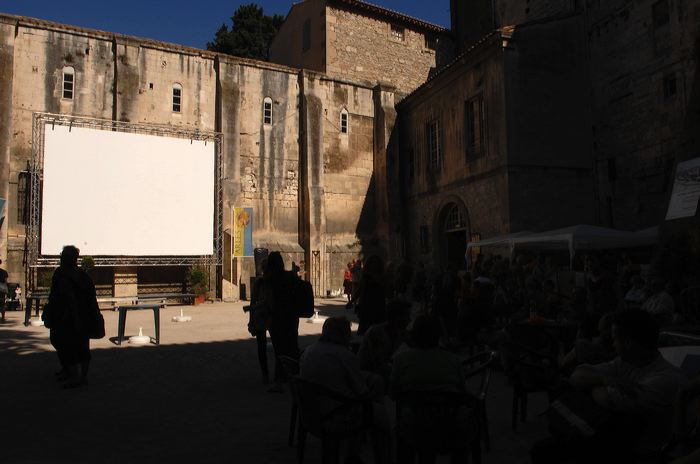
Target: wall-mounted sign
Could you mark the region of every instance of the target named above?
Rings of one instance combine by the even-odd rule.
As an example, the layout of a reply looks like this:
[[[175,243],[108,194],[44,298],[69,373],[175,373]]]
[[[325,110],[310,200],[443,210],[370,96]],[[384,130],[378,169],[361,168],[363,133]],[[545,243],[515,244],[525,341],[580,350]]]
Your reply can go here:
[[[678,164],[674,181],[673,190],[669,204],[666,220],[695,216],[697,210],[700,197],[700,158],[695,158]]]
[[[253,257],[253,208],[233,208],[233,257]]]

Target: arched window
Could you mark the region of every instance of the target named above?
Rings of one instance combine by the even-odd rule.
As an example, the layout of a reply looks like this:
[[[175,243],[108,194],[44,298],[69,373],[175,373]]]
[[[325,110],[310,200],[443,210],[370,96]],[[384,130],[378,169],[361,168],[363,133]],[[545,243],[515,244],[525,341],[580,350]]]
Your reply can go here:
[[[269,97],[265,97],[263,103],[263,124],[268,125],[272,124],[272,99]]]
[[[180,113],[182,104],[182,85],[178,83],[174,83],[172,90],[172,108],[173,112]]]
[[[448,232],[464,230],[466,227],[466,222],[465,222],[459,207],[457,204],[453,204],[447,212],[445,218],[445,232]]]
[[[346,109],[344,107],[341,111],[340,116],[340,132],[343,134],[348,134],[349,130],[349,115]]]
[[[75,83],[75,71],[73,67],[63,67],[63,87],[62,98],[67,99],[73,99]]]

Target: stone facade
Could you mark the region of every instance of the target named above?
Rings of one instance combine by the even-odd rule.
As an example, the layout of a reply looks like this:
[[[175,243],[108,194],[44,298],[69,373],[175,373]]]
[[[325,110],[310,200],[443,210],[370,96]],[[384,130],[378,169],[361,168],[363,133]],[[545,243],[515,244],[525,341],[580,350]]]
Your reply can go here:
[[[593,4],[585,11],[590,25],[589,40],[591,57],[593,110],[595,119],[593,153],[598,183],[597,208],[599,222],[613,227],[639,229],[656,225],[663,221],[671,192],[676,161],[699,156],[698,145],[691,140],[697,138],[698,125],[690,120],[700,106],[694,97],[699,87],[696,69],[700,51],[700,0],[638,1],[617,0]]]
[[[307,274],[313,278],[318,295],[342,285],[342,262],[359,254],[376,233],[372,179],[375,152],[385,150],[375,143],[374,120],[385,111],[374,103],[389,91],[292,68],[141,39],[66,26],[39,20],[0,14],[0,100],[7,102],[0,107],[3,135],[0,139],[0,155],[7,159],[0,174],[0,189],[9,200],[6,221],[2,228],[2,254],[12,281],[24,284],[28,276],[22,262],[25,228],[17,210],[28,206],[19,201],[19,181],[32,155],[32,116],[36,111],[221,132],[223,136],[224,204],[224,225],[231,222],[232,207],[254,207],[254,245],[282,251],[287,265],[305,260]],[[110,272],[99,272],[107,291],[118,293],[126,290],[168,287],[176,290],[184,273],[140,268],[115,268]],[[225,252],[217,286],[219,297],[236,299],[242,283],[247,285],[255,267],[252,258],[234,260]],[[75,92],[73,99],[62,99],[63,68],[74,68]],[[172,90],[175,85],[182,87],[182,108],[179,113],[172,110]],[[272,99],[272,123],[263,122],[263,99]],[[340,111],[348,113],[348,133],[340,133]],[[168,281],[158,282],[157,275],[167,276]]]
[[[381,83],[390,85],[405,93],[412,91],[426,81],[430,73],[453,57],[453,45],[447,30],[440,27],[359,1],[323,0],[307,0],[293,6],[271,48],[271,61],[287,65],[320,71],[331,77],[368,82],[369,86]]]
[[[510,28],[494,32],[469,49],[456,62],[399,104],[400,155],[403,178],[407,180],[405,202],[411,205],[402,221],[408,242],[407,253],[428,264],[444,267],[463,265],[464,246],[473,233],[485,237],[523,230],[542,230],[593,221],[593,187],[589,154],[590,142],[590,114],[586,112],[587,94],[571,94],[571,86],[586,86],[587,63],[576,39],[583,25],[579,16],[514,29]],[[431,162],[430,127],[437,121],[439,161]],[[471,121],[476,120],[480,133],[478,150],[473,139]],[[454,207],[459,211],[459,221],[449,215]],[[558,37],[559,41],[545,41],[550,36]]]

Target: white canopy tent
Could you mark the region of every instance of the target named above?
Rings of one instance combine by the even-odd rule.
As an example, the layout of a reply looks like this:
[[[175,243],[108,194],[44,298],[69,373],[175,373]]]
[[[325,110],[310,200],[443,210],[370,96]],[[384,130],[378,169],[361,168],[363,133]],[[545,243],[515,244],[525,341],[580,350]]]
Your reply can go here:
[[[568,250],[570,258],[570,266],[577,250],[594,250],[617,249],[651,246],[656,243],[658,235],[658,228],[654,227],[635,232],[624,231],[589,225],[577,225],[539,233],[521,232],[490,238],[477,242],[468,242],[467,247],[467,254],[473,247],[508,246],[511,251],[511,256],[516,247],[532,248],[552,250]]]

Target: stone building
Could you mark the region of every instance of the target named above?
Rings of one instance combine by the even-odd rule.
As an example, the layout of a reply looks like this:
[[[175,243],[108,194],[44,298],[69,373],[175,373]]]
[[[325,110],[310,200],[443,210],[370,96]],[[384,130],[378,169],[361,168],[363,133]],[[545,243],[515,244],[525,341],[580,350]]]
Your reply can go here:
[[[160,42],[3,14],[0,18],[0,152],[0,197],[8,199],[7,218],[0,231],[0,250],[11,281],[25,283],[30,270],[23,264],[27,211],[30,203],[27,172],[32,152],[32,117],[35,111],[219,132],[223,134],[224,224],[230,224],[232,206],[255,208],[255,245],[285,252],[286,262],[306,260],[307,272],[319,294],[341,285],[334,269],[359,254],[362,244],[383,242],[377,236],[374,194],[382,195],[373,179],[381,170],[385,128],[394,126],[393,91],[383,87],[336,79],[316,72],[217,54]],[[115,267],[97,272],[101,292],[119,295],[146,291],[181,290],[184,268]],[[235,298],[254,271],[252,259],[232,260],[224,245],[223,265],[218,271],[218,297]],[[64,93],[65,76],[70,76],[71,94]],[[173,108],[175,95],[179,96],[177,110]]]
[[[404,185],[394,202],[411,204],[394,230],[402,230],[408,255],[436,265],[463,265],[460,252],[470,235],[485,237],[524,230],[537,231],[587,222],[631,231],[663,224],[677,161],[698,156],[698,98],[696,70],[699,44],[700,0],[597,1],[503,0],[479,0],[471,2],[452,1],[452,28],[459,57],[399,103],[400,163]]]
[[[407,254],[429,264],[458,269],[463,267],[466,244],[471,237],[486,237],[522,230],[540,230],[593,221],[593,186],[589,153],[590,127],[580,122],[589,120],[589,116],[569,108],[586,108],[587,96],[584,92],[572,93],[570,88],[587,88],[585,51],[575,39],[584,26],[578,15],[560,19],[533,23],[516,28],[500,28],[472,45],[431,80],[401,101],[398,106],[404,201],[409,204],[401,227],[408,242]],[[557,37],[557,41],[546,41],[547,37]]]
[[[380,83],[396,87],[400,92],[407,93],[425,82],[431,72],[449,61],[453,55],[453,43],[449,31],[442,27],[390,10],[358,0],[306,0],[293,5],[270,50],[270,60],[277,63],[319,71],[331,77],[369,82],[373,85]]]

